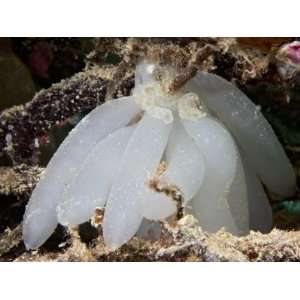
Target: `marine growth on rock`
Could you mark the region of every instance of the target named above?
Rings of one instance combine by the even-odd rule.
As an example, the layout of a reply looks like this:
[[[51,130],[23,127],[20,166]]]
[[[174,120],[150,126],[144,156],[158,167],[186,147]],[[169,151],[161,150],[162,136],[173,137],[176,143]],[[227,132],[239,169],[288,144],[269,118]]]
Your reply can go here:
[[[200,72],[181,81],[174,69],[143,61],[136,68],[135,87],[131,96],[109,101],[93,110],[78,124],[61,145],[49,163],[41,179],[33,192],[24,216],[23,231],[25,244],[28,249],[35,249],[42,245],[54,231],[58,223],[65,225],[75,225],[88,221],[99,206],[104,208],[103,232],[106,245],[112,249],[116,249],[128,241],[138,232],[143,220],[164,220],[174,215],[180,216],[184,210],[194,215],[203,229],[213,233],[223,227],[234,235],[246,235],[250,229],[268,233],[272,226],[272,212],[262,184],[271,192],[283,197],[290,196],[295,192],[296,182],[294,171],[283,149],[270,126],[258,108],[237,88],[217,75]]]

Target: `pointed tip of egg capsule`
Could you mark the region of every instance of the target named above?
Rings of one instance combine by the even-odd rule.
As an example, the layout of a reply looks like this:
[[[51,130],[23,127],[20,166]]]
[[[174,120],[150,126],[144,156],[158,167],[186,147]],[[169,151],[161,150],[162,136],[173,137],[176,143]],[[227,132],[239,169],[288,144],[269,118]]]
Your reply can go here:
[[[43,212],[40,210],[36,210],[30,215],[25,216],[23,223],[23,232],[22,230],[24,244],[27,250],[33,250],[37,249],[46,242],[55,230],[58,224],[55,215],[50,213]]]
[[[104,243],[106,247],[109,251],[114,251],[118,249],[123,245],[130,241],[138,231],[138,229],[142,221],[142,218],[137,218],[140,220],[133,220],[133,222],[128,221],[128,225],[124,222],[119,223],[117,217],[104,215],[103,228],[103,235]]]
[[[42,242],[37,238],[36,240],[32,240],[31,238],[31,240],[24,238],[23,242],[24,242],[25,247],[26,251],[35,250],[39,249],[47,240],[47,239],[42,241]]]

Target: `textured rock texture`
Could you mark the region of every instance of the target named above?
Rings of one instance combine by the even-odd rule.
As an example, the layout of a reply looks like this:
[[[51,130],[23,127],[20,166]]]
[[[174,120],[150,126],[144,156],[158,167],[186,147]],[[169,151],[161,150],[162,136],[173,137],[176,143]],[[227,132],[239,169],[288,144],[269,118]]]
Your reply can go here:
[[[16,246],[21,243],[20,226],[9,232],[5,232],[5,238],[0,243],[0,256],[2,253],[2,260],[31,261],[201,261],[205,262],[230,261],[300,261],[300,232],[291,232],[274,229],[270,234],[264,235],[259,233],[251,232],[248,236],[240,238],[235,237],[221,230],[215,234],[208,234],[202,231],[197,222],[192,216],[188,215],[183,218],[175,225],[163,224],[163,233],[160,240],[154,242],[146,241],[137,238],[133,238],[130,242],[122,247],[118,251],[111,252],[104,246],[100,226],[94,236],[83,232],[84,230],[70,229],[70,234],[66,237],[64,241],[55,246],[46,245],[37,251],[29,252],[25,252],[24,248]],[[14,257],[15,253],[19,254]]]

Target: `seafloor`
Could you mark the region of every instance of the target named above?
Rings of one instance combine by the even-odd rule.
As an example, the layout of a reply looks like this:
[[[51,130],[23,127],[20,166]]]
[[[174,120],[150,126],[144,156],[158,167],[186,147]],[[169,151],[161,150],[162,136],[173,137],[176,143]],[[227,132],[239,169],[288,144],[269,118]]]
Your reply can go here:
[[[0,228],[0,261],[300,261],[300,197],[296,194],[292,199],[283,199],[278,204],[269,194],[274,213],[274,229],[268,234],[252,232],[247,236],[239,238],[223,231],[213,234],[203,232],[193,217],[188,215],[171,224],[162,223],[162,235],[158,241],[145,241],[136,237],[117,251],[111,252],[104,247],[101,231],[101,223],[87,223],[75,228],[58,228],[51,238],[37,251],[26,251],[22,239],[22,218],[27,201],[47,162],[66,134],[83,115],[108,99],[130,94],[134,85],[133,74],[136,63],[142,57],[147,57],[163,65],[171,65],[184,70],[204,70],[215,73],[233,82],[241,89],[259,106],[272,125],[295,168],[299,184],[300,168],[300,49],[295,38],[129,38],[82,39],[57,38],[0,39]]]

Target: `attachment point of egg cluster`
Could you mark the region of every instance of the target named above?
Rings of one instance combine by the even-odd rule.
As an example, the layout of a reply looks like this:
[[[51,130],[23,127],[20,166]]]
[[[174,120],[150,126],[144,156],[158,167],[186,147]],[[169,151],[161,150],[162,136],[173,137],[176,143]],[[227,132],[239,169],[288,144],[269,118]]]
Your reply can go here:
[[[193,93],[186,93],[179,99],[178,104],[178,111],[180,118],[190,120],[197,120],[203,117],[207,117],[208,111],[206,107],[197,94]]]

